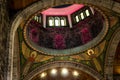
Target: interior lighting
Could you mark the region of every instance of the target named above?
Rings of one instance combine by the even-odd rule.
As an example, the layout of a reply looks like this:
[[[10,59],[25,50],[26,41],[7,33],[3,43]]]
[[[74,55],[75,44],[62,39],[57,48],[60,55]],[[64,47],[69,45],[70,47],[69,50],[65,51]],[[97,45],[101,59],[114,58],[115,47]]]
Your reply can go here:
[[[79,73],[77,71],[73,71],[73,76],[77,77],[78,75],[79,77]]]
[[[51,73],[52,76],[56,76],[57,74],[57,69],[52,69],[50,73]]]
[[[68,76],[69,72],[67,68],[63,68],[61,71],[61,75],[64,77]]]
[[[45,78],[47,75],[47,73],[45,72],[41,73],[40,76],[41,78]]]

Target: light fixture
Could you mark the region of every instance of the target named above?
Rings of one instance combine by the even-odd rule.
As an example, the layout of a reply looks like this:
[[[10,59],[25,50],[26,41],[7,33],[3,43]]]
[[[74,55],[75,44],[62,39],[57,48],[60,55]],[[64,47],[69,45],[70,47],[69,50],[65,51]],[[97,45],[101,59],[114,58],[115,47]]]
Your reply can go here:
[[[57,74],[57,69],[52,69],[50,73],[51,73],[52,76],[56,76]]]
[[[61,73],[61,74],[63,77],[67,77],[69,73],[68,69],[66,68],[62,68]]]
[[[42,78],[45,78],[47,74],[48,73],[44,72],[40,74],[41,79]]]
[[[79,75],[80,74],[76,71],[72,71],[74,72],[72,73],[74,77],[78,77]]]

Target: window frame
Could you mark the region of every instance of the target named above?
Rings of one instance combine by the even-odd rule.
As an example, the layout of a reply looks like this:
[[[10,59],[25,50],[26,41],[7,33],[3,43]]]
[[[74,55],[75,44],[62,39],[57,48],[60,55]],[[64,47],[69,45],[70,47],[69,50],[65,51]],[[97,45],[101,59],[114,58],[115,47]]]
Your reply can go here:
[[[50,15],[46,16],[46,27],[49,28],[51,27],[56,28],[64,27],[68,27],[69,26],[68,22],[69,24],[68,20],[68,16],[67,15],[65,16],[55,16]],[[49,26],[49,17],[53,17],[54,19],[54,26]],[[59,17],[60,20],[59,21],[60,25],[59,26],[55,26],[55,17]],[[63,17],[64,18],[66,19],[66,25],[64,26],[61,25],[61,21]]]
[[[91,10],[90,7],[86,6],[82,8],[81,8],[75,12],[71,14],[72,24],[73,25],[75,25],[81,21],[82,21],[88,17],[92,16],[93,15]],[[78,14],[79,20],[79,22],[77,22],[75,18]],[[80,15],[81,15],[82,12],[84,16],[84,19],[82,19]],[[86,11],[87,9],[89,12],[89,16],[87,16]]]
[[[43,15],[40,13],[36,15],[35,14],[33,18],[34,22],[35,21],[40,24],[43,24]],[[34,19],[35,16],[37,16],[38,20],[38,21]],[[40,23],[39,21],[40,18]]]

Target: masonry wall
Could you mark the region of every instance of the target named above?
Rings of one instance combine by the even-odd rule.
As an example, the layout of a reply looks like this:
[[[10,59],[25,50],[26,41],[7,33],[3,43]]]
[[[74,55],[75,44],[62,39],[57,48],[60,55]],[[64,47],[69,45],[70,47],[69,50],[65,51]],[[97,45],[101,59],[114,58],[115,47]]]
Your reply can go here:
[[[16,19],[17,20],[13,22],[15,23],[13,26],[16,26],[16,23],[17,21],[20,25],[20,22],[18,21],[24,20],[25,22],[26,18],[26,17],[31,16],[29,15],[34,13],[43,7],[44,8],[48,8],[48,7],[62,4],[71,3],[87,3],[92,4],[97,6],[106,7],[106,8],[111,10],[112,11],[116,11],[114,12],[120,13],[120,4],[116,2],[115,2],[112,0],[41,0],[40,2],[36,3],[28,8],[28,10],[26,9],[27,10],[23,12],[19,15],[18,16]],[[6,80],[7,73],[8,61],[8,56],[11,56],[10,52],[9,53],[10,55],[8,55],[8,49],[9,49],[7,45],[9,44],[6,42],[11,42],[9,41],[9,37],[6,35],[10,35],[9,34],[10,27],[13,25],[9,26],[9,23],[8,12],[6,5],[7,7],[7,3],[6,0],[0,0],[0,80]],[[110,73],[109,70],[110,70],[109,67],[107,72],[109,72],[109,73],[106,74],[110,74]],[[110,77],[109,80],[111,79],[112,80],[112,77]],[[14,66],[10,66],[10,70],[11,68],[12,67]],[[15,73],[17,72],[15,71],[14,71]],[[107,75],[110,76],[111,76],[111,75]],[[8,72],[10,72],[9,70]],[[14,74],[13,76],[15,76]],[[38,5],[39,4],[41,5]],[[30,14],[27,14],[28,13]],[[20,19],[22,20],[19,20]]]
[[[9,22],[8,21],[8,15],[6,7],[7,3],[6,0],[0,0],[0,80],[5,80],[5,79],[7,75],[7,65],[8,65],[7,61],[8,55],[7,44],[7,40],[8,26]]]

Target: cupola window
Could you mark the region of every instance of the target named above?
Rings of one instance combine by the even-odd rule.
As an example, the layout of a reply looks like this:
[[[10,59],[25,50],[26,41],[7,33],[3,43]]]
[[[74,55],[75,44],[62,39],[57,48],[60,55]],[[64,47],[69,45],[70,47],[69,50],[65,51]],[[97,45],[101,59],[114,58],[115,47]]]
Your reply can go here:
[[[59,16],[61,17],[57,16],[58,17],[48,17],[47,21],[48,19],[48,27],[56,27],[67,26],[67,22],[66,17],[63,17]]]
[[[49,22],[49,26],[54,26],[54,18],[53,17],[50,17],[48,18]]]

